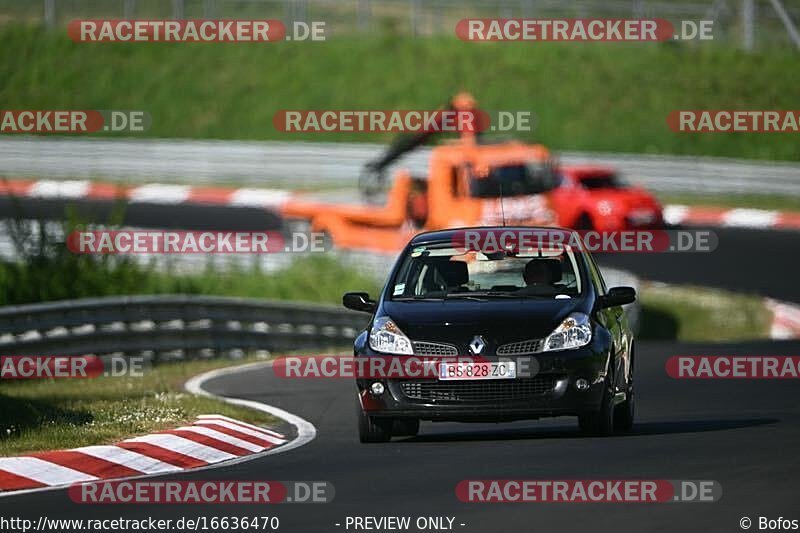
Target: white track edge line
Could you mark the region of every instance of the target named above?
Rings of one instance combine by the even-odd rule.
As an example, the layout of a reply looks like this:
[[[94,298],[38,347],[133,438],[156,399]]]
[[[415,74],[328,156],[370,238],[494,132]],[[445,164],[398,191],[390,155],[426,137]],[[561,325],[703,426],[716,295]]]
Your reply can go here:
[[[212,370],[190,378],[184,385],[184,389],[188,392],[202,396],[216,399],[225,403],[246,407],[270,414],[296,427],[298,437],[284,444],[278,445],[267,450],[205,466],[185,469],[181,471],[149,474],[119,478],[99,479],[90,483],[97,483],[122,479],[130,480],[179,475],[186,473],[191,473],[225,467],[288,451],[309,443],[316,437],[317,431],[314,425],[302,418],[277,407],[255,401],[215,395],[201,388],[206,381],[219,377],[264,367],[272,366],[272,361],[252,363]],[[72,485],[62,485],[0,492],[0,499],[26,494],[62,490],[66,490]]]

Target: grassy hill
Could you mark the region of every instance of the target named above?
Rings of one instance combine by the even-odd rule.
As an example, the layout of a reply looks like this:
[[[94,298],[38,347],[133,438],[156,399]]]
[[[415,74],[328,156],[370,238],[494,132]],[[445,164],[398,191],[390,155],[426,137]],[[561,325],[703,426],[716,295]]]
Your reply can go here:
[[[3,109],[138,109],[150,112],[154,123],[147,136],[166,137],[240,139],[389,141],[391,134],[282,134],[271,125],[274,112],[283,109],[352,109],[435,108],[458,90],[470,90],[485,109],[532,110],[537,118],[537,129],[529,135],[558,149],[690,154],[800,160],[800,147],[796,134],[673,134],[664,119],[674,109],[796,109],[800,91],[795,74],[798,56],[794,50],[775,49],[753,55],[712,45],[579,43],[464,43],[453,38],[405,39],[392,36],[332,39],[326,42],[285,42],[264,44],[158,43],[75,44],[61,32],[48,32],[35,28],[6,26],[0,30],[0,97]]]

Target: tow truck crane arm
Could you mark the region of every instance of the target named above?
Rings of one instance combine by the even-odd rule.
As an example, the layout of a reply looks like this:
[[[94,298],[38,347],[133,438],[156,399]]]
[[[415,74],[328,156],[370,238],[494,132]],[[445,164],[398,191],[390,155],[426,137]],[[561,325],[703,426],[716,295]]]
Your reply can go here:
[[[377,195],[383,191],[386,180],[384,170],[400,157],[424,144],[432,137],[441,132],[441,121],[444,116],[440,114],[437,118],[439,127],[424,131],[411,135],[402,135],[396,138],[381,156],[366,163],[359,179],[359,188],[365,199],[372,201]],[[467,93],[460,93],[454,96],[442,110],[461,112],[473,111],[477,108],[473,97]],[[467,132],[461,131],[462,138],[476,134],[473,132]]]

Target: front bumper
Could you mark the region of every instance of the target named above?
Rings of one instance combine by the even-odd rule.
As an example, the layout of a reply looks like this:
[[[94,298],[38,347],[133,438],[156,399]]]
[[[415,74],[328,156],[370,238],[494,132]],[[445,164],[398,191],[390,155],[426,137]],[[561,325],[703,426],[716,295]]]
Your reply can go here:
[[[533,360],[526,362],[532,373],[509,380],[442,381],[437,379],[415,380],[384,380],[356,379],[362,409],[373,416],[402,417],[439,421],[507,421],[579,414],[598,410],[601,403],[608,358],[606,352],[587,348],[515,358]],[[381,381],[385,386],[385,392],[378,396],[371,394],[369,387],[375,381]],[[589,381],[589,389],[579,391],[575,383],[581,378]]]

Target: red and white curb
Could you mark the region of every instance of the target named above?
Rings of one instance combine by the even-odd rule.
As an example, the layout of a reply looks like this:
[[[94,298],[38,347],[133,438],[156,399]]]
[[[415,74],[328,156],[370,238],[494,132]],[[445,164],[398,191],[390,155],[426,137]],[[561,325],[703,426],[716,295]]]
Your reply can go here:
[[[172,473],[217,463],[261,452],[285,443],[287,437],[276,432],[220,415],[201,415],[192,425],[128,439],[113,445],[88,446],[74,449],[36,453],[26,456],[0,458],[0,490],[6,491],[41,487],[66,485],[82,482],[138,476],[145,474]]]
[[[271,209],[280,211],[291,200],[301,198],[302,194],[280,189],[254,188],[197,187],[187,185],[150,183],[136,186],[128,186],[84,180],[14,180],[0,179],[0,196],[13,196],[38,199],[73,199],[108,200],[125,199],[132,203],[168,205],[194,204]],[[699,225],[761,229],[787,229],[800,230],[800,212],[789,212],[744,208],[707,207],[671,204],[664,206],[664,220],[669,224]]]
[[[278,189],[249,188],[197,187],[187,185],[154,183],[135,186],[96,182],[85,180],[0,180],[0,195],[39,199],[60,199],[117,200],[122,199],[134,203],[169,205],[187,204],[200,204],[279,209],[294,195],[290,191]]]
[[[275,431],[220,415],[200,415],[192,425],[136,437],[111,445],[88,446],[74,449],[36,453],[25,456],[0,458],[0,497],[30,492],[63,488],[76,483],[125,478],[139,478],[222,467],[293,449],[312,440],[316,434],[314,426],[301,418],[280,409],[255,401],[217,396],[205,391],[201,386],[207,381],[217,377],[255,369],[270,363],[255,363],[208,372],[189,380],[185,387],[187,391],[204,396],[216,398],[224,402],[252,408],[283,419],[296,428],[297,436],[292,439]]]
[[[772,322],[770,328],[770,339],[783,340],[796,339],[800,338],[800,306],[786,302],[782,302],[766,298],[765,303],[766,307],[772,312],[773,316]]]
[[[673,205],[665,205],[663,215],[666,223],[672,225],[700,225],[720,227],[735,227],[757,229],[800,229],[800,212],[787,212],[746,208],[731,208]]]

